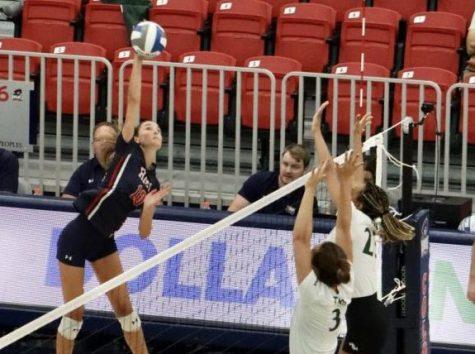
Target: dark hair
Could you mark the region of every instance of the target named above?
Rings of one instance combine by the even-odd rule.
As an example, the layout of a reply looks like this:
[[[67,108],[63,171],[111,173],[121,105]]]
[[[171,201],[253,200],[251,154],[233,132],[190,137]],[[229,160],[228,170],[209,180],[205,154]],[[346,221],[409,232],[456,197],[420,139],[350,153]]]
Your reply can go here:
[[[96,124],[93,130],[93,138],[95,135],[97,130],[100,128],[105,126],[110,128],[114,130],[115,134],[117,135],[119,134],[119,130],[116,122],[114,121],[110,121],[112,122],[103,122]]]
[[[332,242],[324,242],[312,253],[312,266],[319,280],[330,287],[336,286],[342,283],[348,283],[350,280],[350,266],[345,253],[341,247]]]
[[[372,220],[381,223],[378,226],[379,230],[379,234],[385,242],[401,241],[402,240],[411,240],[414,236],[414,228],[405,222],[398,219],[389,211],[389,199],[386,192],[381,188],[377,186],[369,180],[366,184],[364,189],[358,198],[357,202],[361,205],[360,210],[371,218]]]
[[[364,171],[371,173],[372,179],[373,180],[374,180],[376,173],[376,157],[374,156],[369,156],[371,157],[366,157],[364,160]]]
[[[143,124],[148,121],[143,120],[145,121],[140,121],[140,122],[134,129],[134,137],[137,137],[139,133],[140,128],[142,125]]]
[[[294,159],[298,161],[302,161],[305,169],[309,165],[310,159],[310,154],[308,150],[302,145],[293,143],[285,147],[284,152],[283,150],[282,157],[285,153],[289,152],[289,153]]]

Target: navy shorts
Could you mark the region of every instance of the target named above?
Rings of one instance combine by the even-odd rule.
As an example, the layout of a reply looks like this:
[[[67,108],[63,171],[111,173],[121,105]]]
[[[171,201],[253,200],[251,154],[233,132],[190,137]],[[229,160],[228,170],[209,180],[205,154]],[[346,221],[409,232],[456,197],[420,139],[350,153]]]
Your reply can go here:
[[[56,258],[61,262],[72,266],[81,267],[85,267],[85,261],[93,262],[116,252],[117,248],[113,235],[108,237],[103,235],[97,231],[91,223],[80,213],[75,219],[68,223],[60,235],[57,245],[57,253]]]
[[[384,347],[387,340],[389,326],[388,315],[385,307],[377,298],[376,294],[370,296],[359,298],[353,298],[348,307],[346,315],[347,325],[347,333],[343,345],[343,349],[348,353],[381,354],[384,353]]]

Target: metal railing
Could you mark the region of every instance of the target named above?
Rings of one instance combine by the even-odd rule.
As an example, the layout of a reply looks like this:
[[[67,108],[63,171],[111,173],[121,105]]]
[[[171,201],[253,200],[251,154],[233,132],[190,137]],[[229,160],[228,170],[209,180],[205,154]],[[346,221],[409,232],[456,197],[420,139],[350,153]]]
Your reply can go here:
[[[471,96],[475,98],[475,84],[463,83],[458,83],[451,86],[447,91],[446,98],[446,118],[444,162],[444,179],[443,192],[447,195],[452,195],[465,196],[470,195],[475,196],[475,191],[467,191],[467,183],[469,167],[468,151],[469,147],[469,126],[470,128],[469,106],[475,105],[475,101],[470,105],[470,100]],[[453,131],[453,121],[450,107],[454,105],[454,98],[458,98],[457,91],[460,91],[461,107],[459,121],[457,126]],[[456,176],[460,182],[459,186],[451,187],[451,174],[455,175],[457,165],[459,168],[460,174]],[[461,134],[461,141],[453,141],[454,134],[454,130]],[[452,160],[457,160],[460,144],[461,143],[461,151],[460,162]],[[472,139],[472,145],[475,141]]]
[[[429,81],[364,76],[366,87],[364,94],[365,106],[363,112],[371,111],[371,102],[376,98],[382,105],[382,130],[386,130],[391,125],[390,118],[390,112],[391,96],[390,85],[401,85],[401,116],[398,121],[406,118],[407,98],[407,86],[415,86],[419,88],[419,108],[425,101],[425,91],[426,87],[433,89],[436,95],[435,112],[435,117],[437,125],[437,131],[440,131],[442,112],[441,106],[442,96],[440,87],[436,83]],[[338,105],[339,95],[338,86],[340,82],[350,81],[350,107],[348,120],[350,124],[349,132],[353,130],[359,98],[356,88],[357,83],[361,81],[361,77],[353,75],[295,72],[290,72],[282,79],[282,93],[286,89],[287,81],[297,77],[301,84],[304,79],[315,79],[315,110],[319,107],[323,93],[322,80],[333,80],[332,104],[331,151],[333,156],[337,156],[338,138],[338,119],[342,119],[338,113]],[[297,137],[299,144],[304,138],[304,110],[302,97],[302,92],[299,92],[297,115]],[[420,175],[423,175],[424,166],[423,162],[424,134],[424,126],[418,130],[417,153],[416,165]],[[436,139],[434,153],[434,166],[440,166],[440,142]],[[383,97],[373,97],[373,86],[378,83],[384,85],[383,92]],[[387,188],[387,166],[386,159],[383,159],[383,188]],[[439,177],[438,168],[435,169],[433,180],[433,191],[438,191]],[[281,152],[285,143],[285,130],[281,130],[280,145]],[[416,184],[415,191],[422,192],[422,177]],[[384,144],[388,150],[389,137],[385,133]],[[424,116],[421,111],[418,117],[412,117],[416,123]],[[402,156],[403,142],[403,137],[401,133],[400,146],[400,156]],[[281,100],[281,112],[285,111],[285,100]],[[402,177],[402,169],[399,173],[399,182]],[[349,140],[352,145],[352,137],[350,133]],[[368,138],[370,133],[366,131]]]
[[[305,132],[306,120],[321,103],[327,81],[332,80],[332,99],[331,152],[336,155],[340,139],[338,130],[340,85],[344,82],[349,85],[349,119],[351,132],[358,107],[358,94],[359,76],[300,72],[289,72],[282,80],[280,93],[278,89],[276,77],[266,69],[180,63],[145,61],[143,65],[152,67],[152,119],[159,122],[158,95],[160,89],[165,93],[166,139],[166,168],[159,168],[159,175],[175,182],[179,195],[185,206],[196,200],[214,199],[220,210],[224,201],[237,192],[247,175],[257,172],[261,150],[268,149],[268,169],[274,169],[275,152],[283,150],[286,144],[286,119],[288,100],[282,97],[279,108],[275,106],[281,96],[288,95],[289,79],[298,81],[295,98],[297,142],[302,143],[306,138]],[[38,86],[36,91],[39,96],[38,120],[39,124],[38,147],[33,154],[25,152],[22,161],[22,175],[37,182],[42,192],[46,179],[58,197],[62,187],[79,163],[78,150],[85,145],[79,136],[79,128],[88,129],[89,140],[88,151],[92,157],[92,133],[97,120],[95,83],[99,66],[105,68],[105,119],[110,122],[113,117],[113,77],[118,74],[119,88],[117,101],[119,122],[123,121],[125,97],[124,92],[125,70],[133,61],[124,62],[117,73],[113,72],[111,63],[103,58],[61,54],[10,51],[0,50],[0,54],[8,56],[8,80],[13,79],[13,57],[25,58],[25,81],[31,81],[32,60],[39,61],[38,75],[34,80]],[[443,168],[443,187],[440,192],[446,195],[475,195],[468,187],[469,157],[469,117],[470,93],[475,85],[458,83],[449,88],[444,99],[446,104],[443,167],[441,161],[440,139],[435,140],[434,150],[424,149],[424,128],[418,130],[416,165],[425,182],[418,180],[414,190],[421,193],[439,192],[440,179],[439,168]],[[439,133],[442,127],[442,90],[435,82],[375,77],[365,77],[365,110],[371,110],[372,101],[380,101],[383,130],[391,125],[393,105],[399,105],[400,119],[406,117],[407,89],[415,87],[419,90],[419,106],[425,101],[426,89],[434,90],[436,128]],[[62,111],[62,74],[64,60],[73,61],[73,102],[71,144],[63,132],[64,117]],[[46,82],[47,64],[52,60],[57,62],[56,108],[53,112],[55,129],[46,134]],[[85,61],[91,63],[89,120],[84,124],[78,111],[79,93],[79,65]],[[461,91],[461,147],[460,163],[456,162],[458,157],[453,151],[453,119],[450,108],[454,103],[454,93]],[[262,80],[268,80],[266,87],[269,107],[267,111],[269,116],[268,145],[259,146],[259,113],[262,106]],[[217,94],[218,120],[210,134],[207,110],[210,104],[208,93],[211,74],[218,78]],[[185,77],[185,104],[183,124],[178,124],[175,118],[177,103],[177,73]],[[248,130],[242,129],[243,99],[249,100],[246,104],[252,106],[252,127]],[[401,102],[393,102],[393,87],[400,86]],[[192,101],[191,87],[201,87],[201,97]],[[158,82],[158,70],[167,70],[165,82]],[[309,98],[308,85],[303,84],[314,79],[315,87]],[[54,159],[46,159],[45,147],[54,150]],[[195,104],[201,107],[199,117],[193,116],[192,112]],[[226,133],[226,122],[233,125],[232,135]],[[65,157],[64,149],[71,147],[71,157]],[[454,178],[455,166],[460,168],[460,177]],[[233,75],[232,85],[228,85],[227,75]],[[246,78],[248,98],[243,97]],[[387,167],[384,159],[383,174],[387,178]],[[183,146],[176,142],[181,133]],[[418,117],[413,117],[416,122],[424,115],[421,111]],[[392,169],[392,176],[400,174],[398,170]],[[197,83],[194,76],[198,71],[200,78]],[[389,140],[385,137],[385,146],[389,148]],[[383,177],[383,186],[387,186],[387,179]],[[403,141],[398,141],[402,152]],[[181,158],[182,163],[177,163],[177,156]],[[34,173],[30,166],[38,167]],[[200,124],[194,125],[198,118]]]
[[[218,209],[222,209],[223,178],[225,174],[223,170],[224,130],[225,110],[235,117],[234,156],[233,193],[237,192],[242,182],[240,166],[241,142],[241,130],[243,75],[253,75],[253,90],[252,115],[253,121],[251,155],[251,172],[256,173],[258,165],[258,130],[259,108],[259,81],[262,75],[270,81],[270,92],[269,169],[274,169],[275,114],[276,80],[273,74],[268,70],[260,68],[235,67],[227,66],[149,61],[144,61],[143,66],[153,66],[153,81],[152,120],[157,121],[157,104],[158,70],[166,68],[169,72],[168,89],[168,139],[167,143],[168,151],[168,161],[166,174],[171,182],[174,178],[174,158],[175,153],[174,144],[177,127],[175,123],[175,92],[177,71],[181,69],[186,72],[185,144],[184,159],[184,205],[188,206],[190,202],[191,179],[195,177],[199,178],[199,197],[202,203],[207,197],[207,193],[212,192],[216,193],[216,204]],[[208,77],[213,71],[219,74],[218,120],[217,163],[217,172],[212,174],[216,177],[215,191],[207,191],[205,184],[210,175],[206,168],[207,154],[207,111],[208,103],[207,88]],[[193,74],[196,70],[200,72],[201,78],[199,85],[202,91],[201,97],[200,134],[200,151],[199,174],[193,174],[191,170],[191,144],[192,138],[191,93]],[[134,62],[130,60],[123,63],[119,70],[118,119],[121,125],[124,114],[124,70]],[[225,76],[230,74],[235,76],[235,90],[236,94],[235,105],[235,110],[225,106],[225,96],[227,88],[225,84]]]
[[[32,76],[31,65],[31,60],[39,60],[39,89],[39,111],[38,156],[39,171],[38,176],[40,193],[43,193],[45,176],[45,127],[46,105],[46,77],[47,73],[46,62],[51,66],[51,60],[55,60],[57,65],[56,106],[55,162],[55,195],[59,196],[60,192],[61,167],[64,162],[62,158],[62,144],[63,140],[62,127],[62,101],[63,91],[62,87],[63,79],[63,72],[62,68],[64,59],[73,61],[73,102],[74,110],[72,115],[73,121],[71,174],[78,166],[78,135],[79,115],[78,111],[79,101],[79,65],[83,62],[91,62],[91,74],[89,84],[90,88],[89,97],[90,102],[89,129],[89,139],[91,143],[96,119],[95,105],[96,99],[96,81],[97,67],[102,63],[106,71],[106,89],[108,93],[112,93],[112,65],[107,59],[100,57],[62,54],[10,51],[1,50],[0,54],[8,56],[8,79],[13,80],[13,61],[14,57],[24,58],[25,66],[25,72],[24,81],[30,81]],[[25,151],[23,161],[24,176],[27,182],[31,176],[29,153]],[[107,93],[106,111],[107,121],[111,121],[112,96]],[[89,156],[93,157],[92,144],[89,144]]]

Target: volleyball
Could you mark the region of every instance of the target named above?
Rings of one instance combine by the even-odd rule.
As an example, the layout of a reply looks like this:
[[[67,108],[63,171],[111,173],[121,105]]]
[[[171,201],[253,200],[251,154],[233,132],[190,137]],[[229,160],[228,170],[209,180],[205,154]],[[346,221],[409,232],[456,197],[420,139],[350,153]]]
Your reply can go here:
[[[472,214],[472,215],[465,217],[460,223],[458,227],[458,230],[463,232],[474,233],[475,233],[475,214]]]
[[[138,55],[148,58],[152,58],[159,55],[165,48],[167,44],[167,40],[166,35],[164,30],[161,26],[156,23],[149,21],[143,21],[134,26],[133,30],[131,34],[131,42],[132,46]]]

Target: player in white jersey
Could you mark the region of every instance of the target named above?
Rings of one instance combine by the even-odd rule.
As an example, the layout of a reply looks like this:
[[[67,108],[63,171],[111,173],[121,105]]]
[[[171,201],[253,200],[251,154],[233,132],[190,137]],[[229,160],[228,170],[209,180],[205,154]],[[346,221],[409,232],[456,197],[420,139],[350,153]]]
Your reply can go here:
[[[299,299],[293,314],[290,331],[289,345],[291,354],[334,354],[337,348],[341,322],[344,318],[347,307],[352,298],[353,274],[351,266],[353,252],[350,232],[351,218],[351,194],[352,176],[361,160],[354,154],[350,153],[346,156],[345,163],[337,169],[338,178],[342,187],[335,230],[335,242],[325,242],[312,248],[310,244],[313,226],[313,219],[312,215],[315,191],[318,184],[325,176],[326,167],[331,164],[331,160],[326,160],[319,168],[317,172],[313,171],[305,186],[305,191],[294,226],[293,237],[293,245],[298,285]]]
[[[351,353],[378,354],[384,353],[384,346],[386,341],[389,325],[383,304],[377,298],[377,270],[378,262],[375,248],[376,244],[375,236],[380,236],[384,242],[390,241],[409,240],[414,237],[414,229],[409,225],[399,220],[389,212],[389,202],[387,193],[370,181],[365,181],[363,168],[360,164],[355,172],[352,189],[352,211],[351,234],[353,246],[354,293],[352,301],[346,314],[347,332],[340,354]],[[312,129],[314,136],[316,153],[322,161],[331,157],[321,131],[321,117],[329,102],[324,102],[314,115]],[[327,169],[327,187],[332,199],[339,209],[340,192],[342,187],[337,177],[334,164],[330,164]],[[362,119],[356,122],[354,133],[354,151],[362,160],[362,135],[371,120],[371,114],[366,114]],[[335,236],[330,235],[330,240]]]

